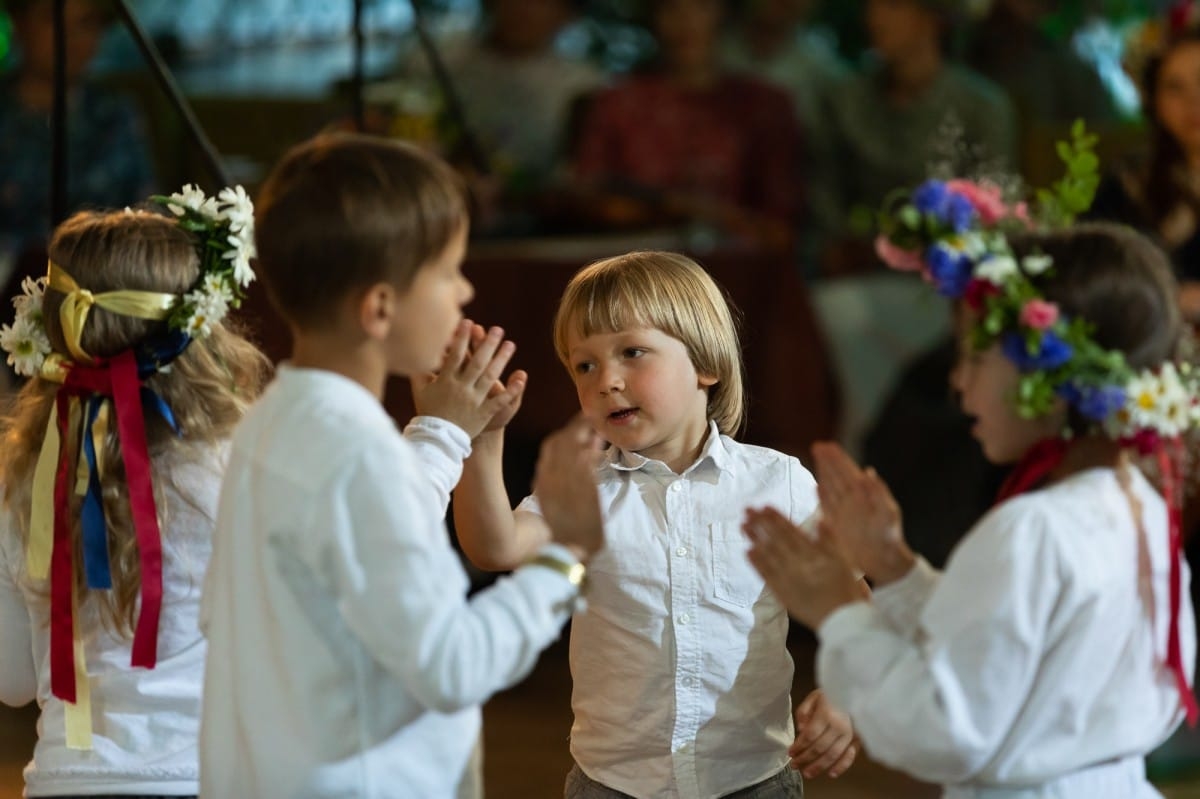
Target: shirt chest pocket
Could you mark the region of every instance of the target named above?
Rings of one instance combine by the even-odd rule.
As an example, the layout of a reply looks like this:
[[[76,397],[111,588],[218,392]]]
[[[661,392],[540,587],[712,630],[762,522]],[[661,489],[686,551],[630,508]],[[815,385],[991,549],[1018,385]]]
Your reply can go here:
[[[748,542],[738,523],[723,523],[713,523],[709,524],[712,563],[713,593],[715,599],[723,603],[740,607],[751,607],[764,590],[764,583],[747,558]]]

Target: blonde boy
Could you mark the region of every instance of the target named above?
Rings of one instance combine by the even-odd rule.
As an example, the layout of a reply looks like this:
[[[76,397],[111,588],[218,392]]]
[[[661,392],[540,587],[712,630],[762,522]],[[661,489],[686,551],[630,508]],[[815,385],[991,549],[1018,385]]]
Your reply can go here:
[[[566,288],[555,323],[555,345],[575,384],[584,417],[611,447],[596,475],[608,546],[592,562],[588,613],[575,618],[571,635],[574,722],[570,746],[577,765],[567,778],[567,799],[654,797],[789,799],[802,795],[800,774],[842,773],[854,759],[853,732],[847,719],[814,691],[797,709],[795,736],[790,698],[794,665],[786,647],[787,614],[747,561],[740,526],[745,508],[772,498],[794,523],[805,521],[817,506],[816,483],[795,457],[733,440],[745,413],[741,358],[734,319],[719,288],[699,265],[682,254],[638,251],[598,262],[580,271]],[[496,570],[520,563],[549,539],[547,509],[540,491],[512,511],[500,475],[500,435],[481,435],[456,494],[455,521],[465,552],[479,565]]]

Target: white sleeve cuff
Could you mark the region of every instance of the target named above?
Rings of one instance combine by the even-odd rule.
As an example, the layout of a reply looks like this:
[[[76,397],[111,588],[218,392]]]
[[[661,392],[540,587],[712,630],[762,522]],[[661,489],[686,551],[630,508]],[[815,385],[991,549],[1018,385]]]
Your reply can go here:
[[[904,577],[892,583],[875,589],[872,597],[875,605],[892,626],[907,640],[915,640],[922,613],[930,597],[940,582],[941,572],[935,569],[923,557],[918,557],[914,565]]]

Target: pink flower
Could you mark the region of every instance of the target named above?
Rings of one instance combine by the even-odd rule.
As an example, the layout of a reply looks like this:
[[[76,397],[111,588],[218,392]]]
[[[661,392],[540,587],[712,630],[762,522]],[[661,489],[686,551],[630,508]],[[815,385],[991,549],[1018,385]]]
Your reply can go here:
[[[990,281],[976,278],[968,283],[963,296],[964,303],[973,311],[980,312],[984,309],[986,297],[1000,294],[1000,289]]]
[[[1028,301],[1022,309],[1019,318],[1020,323],[1035,330],[1044,330],[1054,325],[1059,317],[1059,310],[1057,305],[1040,299],[1033,299]]]
[[[988,183],[977,183],[961,179],[954,179],[946,182],[946,188],[966,197],[978,214],[983,224],[990,225],[1010,215],[1010,210],[1003,200],[1000,188],[994,184]]]
[[[925,267],[924,261],[918,251],[904,249],[894,245],[885,235],[878,235],[875,240],[875,252],[884,263],[895,269],[903,271],[922,271]]]

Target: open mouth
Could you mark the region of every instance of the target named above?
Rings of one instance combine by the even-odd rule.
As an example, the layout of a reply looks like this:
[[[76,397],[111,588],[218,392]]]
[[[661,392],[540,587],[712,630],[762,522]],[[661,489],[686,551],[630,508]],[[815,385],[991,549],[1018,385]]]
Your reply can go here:
[[[607,418],[610,421],[619,423],[631,420],[638,410],[637,408],[625,408],[610,412]]]

